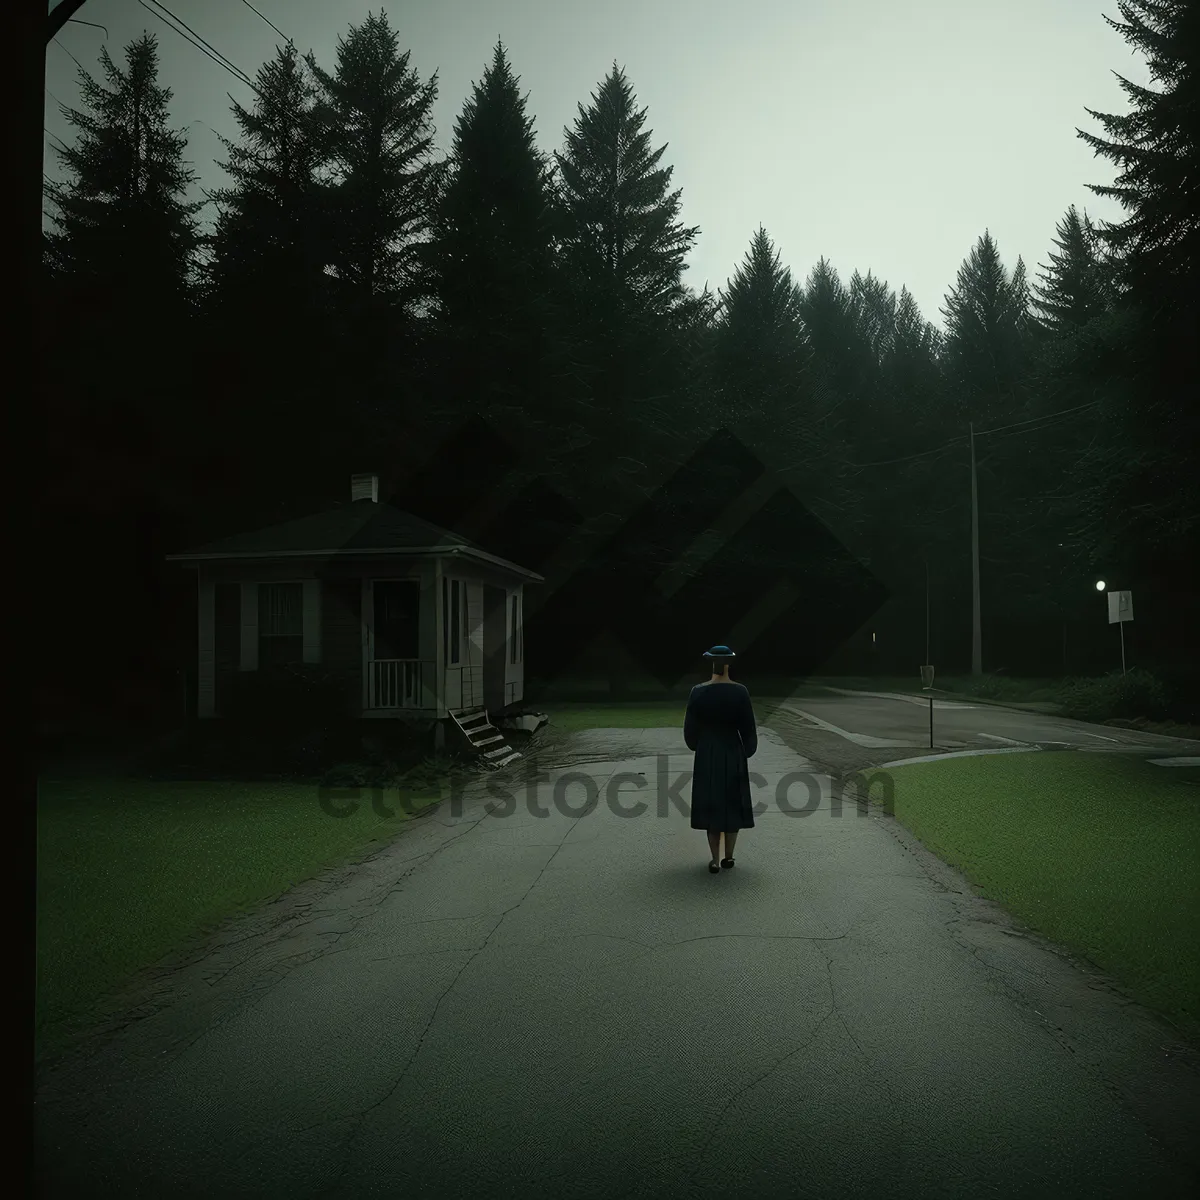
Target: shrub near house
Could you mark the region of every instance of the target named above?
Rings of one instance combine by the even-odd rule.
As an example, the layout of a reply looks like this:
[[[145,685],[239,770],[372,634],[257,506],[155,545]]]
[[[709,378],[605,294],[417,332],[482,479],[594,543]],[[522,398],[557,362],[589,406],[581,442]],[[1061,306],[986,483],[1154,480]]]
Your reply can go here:
[[[341,680],[320,664],[291,664],[266,667],[254,672],[241,673],[232,678],[227,717],[242,724],[298,733],[331,726],[358,714],[351,712]]]

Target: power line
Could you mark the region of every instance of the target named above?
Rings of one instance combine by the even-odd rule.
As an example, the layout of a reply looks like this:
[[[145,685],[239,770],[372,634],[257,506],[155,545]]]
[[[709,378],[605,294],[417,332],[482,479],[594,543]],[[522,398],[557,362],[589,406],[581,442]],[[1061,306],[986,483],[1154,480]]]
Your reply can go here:
[[[208,57],[231,73],[240,81],[257,91],[253,82],[240,68],[194,31],[163,5],[154,0],[155,8],[151,8],[144,0],[138,0],[139,4],[161,20],[191,44],[197,47]],[[170,22],[177,22],[182,29]]]
[[[139,4],[168,24],[175,31],[232,74],[249,88],[269,110],[276,110],[277,100],[263,93],[258,87],[255,81],[221,52],[168,9],[158,0],[149,0],[155,6],[151,9],[145,0],[138,0]],[[258,15],[291,45],[292,41],[259,12]],[[167,21],[167,17],[178,23],[179,28]],[[236,105],[236,101],[230,96],[231,101]],[[253,5],[246,5],[253,9]]]
[[[848,464],[863,469],[879,466],[897,464],[944,453],[950,449],[967,440],[967,435],[959,435],[941,446],[894,459],[861,464]]]
[[[287,41],[291,42],[292,40],[280,30],[261,12],[246,0],[242,0],[243,3],[260,17],[266,24]]]
[[[1076,412],[1096,407],[1100,402],[1094,400],[1087,403],[1053,413],[1045,414],[988,430],[976,431],[975,436],[977,437],[1000,432],[1022,426],[1055,419]]]
[[[72,59],[80,70],[86,72],[86,70],[76,57],[60,42],[56,35],[52,40]]]
[[[253,86],[249,76],[243,71],[230,59],[200,35],[157,0],[150,0],[155,8],[159,9],[190,34],[200,44],[202,48],[214,55],[233,73],[245,82]],[[146,7],[144,0],[138,0]]]
[[[1037,432],[1048,427],[1061,417],[1096,407],[1101,401],[1092,401],[1084,404],[986,430],[975,430],[975,438],[1019,429],[1023,432]],[[940,446],[895,459],[861,464],[848,464],[863,469],[912,461],[943,453],[969,440],[969,435],[958,435]],[[1009,436],[1016,436],[1010,432]]]

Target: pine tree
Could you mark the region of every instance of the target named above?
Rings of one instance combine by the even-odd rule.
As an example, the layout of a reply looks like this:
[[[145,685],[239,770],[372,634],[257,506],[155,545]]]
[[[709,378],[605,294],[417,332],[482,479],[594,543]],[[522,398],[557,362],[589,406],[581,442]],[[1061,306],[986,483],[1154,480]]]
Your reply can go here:
[[[720,293],[720,309],[714,327],[712,368],[714,387],[710,400],[716,408],[709,413],[710,424],[730,426],[779,470],[807,465],[817,451],[804,404],[804,387],[808,353],[801,314],[801,293],[765,229],[760,226],[753,236],[746,255]]]
[[[854,460],[865,465],[849,476],[860,516],[860,553],[889,588],[893,598],[876,619],[888,640],[922,629],[926,563],[935,587],[961,555],[962,538],[948,515],[961,510],[961,475],[942,459],[929,456],[929,451],[945,441],[948,422],[939,363],[940,338],[934,327],[924,318],[912,294],[903,286],[897,296],[884,282],[855,274],[850,287],[851,310],[872,370],[868,411],[851,435]],[[912,638],[908,652],[925,652],[919,638]]]
[[[306,59],[322,93],[317,108],[323,155],[333,174],[332,218],[335,236],[333,263],[346,309],[360,314],[389,308],[412,316],[429,298],[426,243],[443,167],[435,158],[431,112],[437,93],[437,74],[424,84],[409,63],[410,51],[400,52],[398,36],[382,10],[338,40],[335,71],[325,72],[310,53]]]
[[[1155,296],[1154,308],[1189,298],[1194,308],[1194,277],[1200,262],[1200,122],[1196,101],[1197,54],[1200,49],[1200,11],[1192,0],[1117,0],[1123,23],[1104,18],[1133,47],[1145,53],[1153,80],[1162,86],[1159,91],[1143,88],[1118,75],[1122,88],[1132,104],[1132,111],[1120,116],[1085,110],[1103,125],[1107,139],[1077,129],[1077,135],[1122,170],[1114,186],[1088,186],[1095,194],[1117,199],[1130,215],[1122,222],[1101,228],[1099,238],[1124,258],[1126,283],[1146,299]]]
[[[906,287],[902,286],[896,305],[892,340],[885,363],[894,371],[918,371],[928,375],[936,370],[936,363],[940,350],[940,335],[935,327],[923,317],[915,299]]]
[[[1113,287],[1094,226],[1086,214],[1081,217],[1073,204],[1057,226],[1055,244],[1061,253],[1049,253],[1050,265],[1041,267],[1039,283],[1033,286],[1032,307],[1036,310],[1038,323],[1046,332],[1057,335],[1071,329],[1079,329],[1108,309],[1113,301]]]
[[[207,273],[213,309],[238,325],[252,312],[258,322],[275,316],[277,323],[291,324],[303,313],[311,320],[319,312],[331,247],[323,228],[325,213],[321,184],[322,151],[313,118],[317,90],[309,70],[291,42],[260,68],[255,81],[256,101],[249,110],[234,100],[231,110],[242,133],[239,142],[220,136],[229,158],[220,165],[234,184],[209,193],[220,211],[211,243],[212,261]]]
[[[73,548],[69,573],[53,566],[46,587],[55,627],[72,618],[70,597],[79,577],[120,579],[120,587],[97,589],[87,620],[99,631],[92,670],[110,681],[138,673],[129,650],[147,645],[146,622],[162,602],[152,586],[138,586],[154,576],[153,565],[171,550],[190,496],[193,328],[190,281],[198,205],[184,198],[195,177],[184,159],[186,135],[170,127],[170,90],[158,85],[157,42],[147,33],[126,46],[120,67],[101,48],[99,80],[80,68],[81,109],[61,108],[77,135],[73,145],[55,147],[67,178],[46,187],[53,229],[45,239],[50,277],[48,326],[67,330],[66,354],[59,346],[37,416],[44,421],[56,537],[68,526]]]
[[[148,33],[125,47],[125,70],[114,64],[104,47],[99,52],[104,84],[80,67],[79,82],[85,108],[79,111],[61,105],[64,117],[80,133],[74,145],[54,148],[70,177],[66,183],[46,185],[46,194],[56,210],[49,215],[56,229],[46,240],[48,262],[58,277],[69,283],[77,295],[102,296],[109,311],[163,312],[186,303],[192,254],[198,241],[195,215],[201,203],[188,203],[183,196],[196,177],[184,161],[186,134],[168,127],[171,90],[157,85],[158,60],[156,39]]]
[[[669,400],[652,409],[647,397],[677,395],[684,367],[679,342],[711,306],[707,291],[698,297],[682,284],[685,257],[699,231],[678,221],[681,191],[669,191],[672,168],[659,165],[667,146],[650,149],[651,130],[643,129],[648,110],[635,108],[633,88],[615,64],[586,109],[581,103],[574,127],[566,130],[564,152],[557,154],[556,244],[573,326],[577,375],[609,434],[628,437],[632,429],[674,424],[674,403]]]
[[[881,364],[889,352],[895,334],[896,296],[885,281],[877,279],[869,270],[865,277],[856,270],[851,278],[849,300],[851,313],[860,336],[875,363]]]
[[[948,294],[942,312],[946,320],[945,360],[950,381],[958,395],[961,411],[978,421],[994,415],[1010,415],[1019,404],[1018,385],[1025,364],[1029,336],[1028,291],[1024,264],[1020,258],[1010,276],[1001,262],[996,244],[986,230],[959,269],[955,286]]]
[[[209,324],[210,352],[203,367],[215,425],[239,429],[237,439],[224,439],[223,453],[242,457],[239,473],[252,473],[279,496],[302,494],[315,451],[311,430],[327,425],[330,382],[345,380],[344,354],[331,322],[333,280],[324,271],[333,251],[321,132],[314,115],[318,91],[310,69],[290,42],[259,68],[254,81],[254,101],[248,108],[231,99],[231,111],[241,134],[236,140],[219,136],[228,156],[220,163],[231,184],[208,193],[218,210],[214,230],[208,239],[209,260],[204,267],[204,309]],[[333,437],[341,437],[348,423],[339,419],[316,451],[329,456]]]
[[[1192,398],[1198,363],[1196,270],[1200,259],[1200,126],[1197,103],[1197,55],[1200,50],[1200,8],[1190,0],[1118,0],[1123,23],[1104,18],[1130,45],[1144,53],[1158,90],[1140,87],[1118,75],[1133,111],[1119,116],[1087,110],[1105,128],[1107,139],[1077,130],[1090,147],[1122,169],[1113,187],[1090,186],[1094,193],[1118,199],[1128,214],[1123,222],[1105,225],[1097,232],[1118,265],[1125,324],[1112,331],[1124,363],[1112,371],[1129,381],[1123,404],[1112,404],[1107,415],[1108,451],[1100,465],[1108,467],[1102,487],[1093,487],[1088,527],[1099,552],[1169,574],[1200,555],[1200,475],[1195,471],[1193,447],[1200,441],[1200,409]],[[1174,575],[1174,590],[1186,586],[1186,576]],[[1158,556],[1159,568],[1148,566],[1151,556]]]
[[[776,388],[783,379],[797,385],[806,358],[800,291],[764,228],[760,226],[752,238],[750,248],[721,295],[721,309],[718,324],[718,358],[723,385],[744,390],[748,401],[768,379]]]
[[[809,398],[810,418],[841,429],[843,444],[846,435],[866,414],[869,404],[873,368],[869,349],[859,329],[851,295],[835,268],[823,256],[810,272],[802,291],[801,310],[807,341],[812,353],[810,368],[811,385]]]
[[[431,256],[436,274],[441,358],[446,374],[452,376],[450,403],[458,410],[495,411],[497,404],[507,411],[541,409],[550,338],[552,250],[551,198],[552,172],[549,159],[536,148],[533,123],[501,44],[456,121],[448,177],[437,207]]]
[[[574,128],[565,131],[565,152],[555,155],[562,181],[562,254],[579,276],[604,295],[600,303],[616,303],[621,313],[666,314],[685,297],[682,281],[685,257],[700,230],[683,226],[678,220],[681,191],[668,192],[673,167],[658,167],[667,145],[650,150],[651,131],[643,129],[648,110],[635,108],[633,88],[616,64],[585,109],[581,103]]]

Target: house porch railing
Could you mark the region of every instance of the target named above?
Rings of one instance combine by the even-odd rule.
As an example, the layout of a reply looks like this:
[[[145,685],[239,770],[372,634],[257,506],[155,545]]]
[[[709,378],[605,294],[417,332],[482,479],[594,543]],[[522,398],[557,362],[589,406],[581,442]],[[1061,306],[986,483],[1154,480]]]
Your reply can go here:
[[[424,707],[424,694],[423,685],[427,678],[432,678],[434,663],[407,659],[387,659],[368,661],[368,708],[374,710],[393,710],[414,709]]]

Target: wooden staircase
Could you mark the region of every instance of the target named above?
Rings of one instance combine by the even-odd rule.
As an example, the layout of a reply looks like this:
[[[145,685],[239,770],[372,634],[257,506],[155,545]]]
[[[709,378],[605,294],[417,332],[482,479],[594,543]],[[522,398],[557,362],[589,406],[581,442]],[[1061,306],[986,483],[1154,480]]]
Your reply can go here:
[[[485,708],[482,704],[448,711],[450,716],[465,736],[470,746],[478,752],[485,765],[492,769],[504,766],[521,756],[519,752],[512,750],[501,733],[490,722]]]

